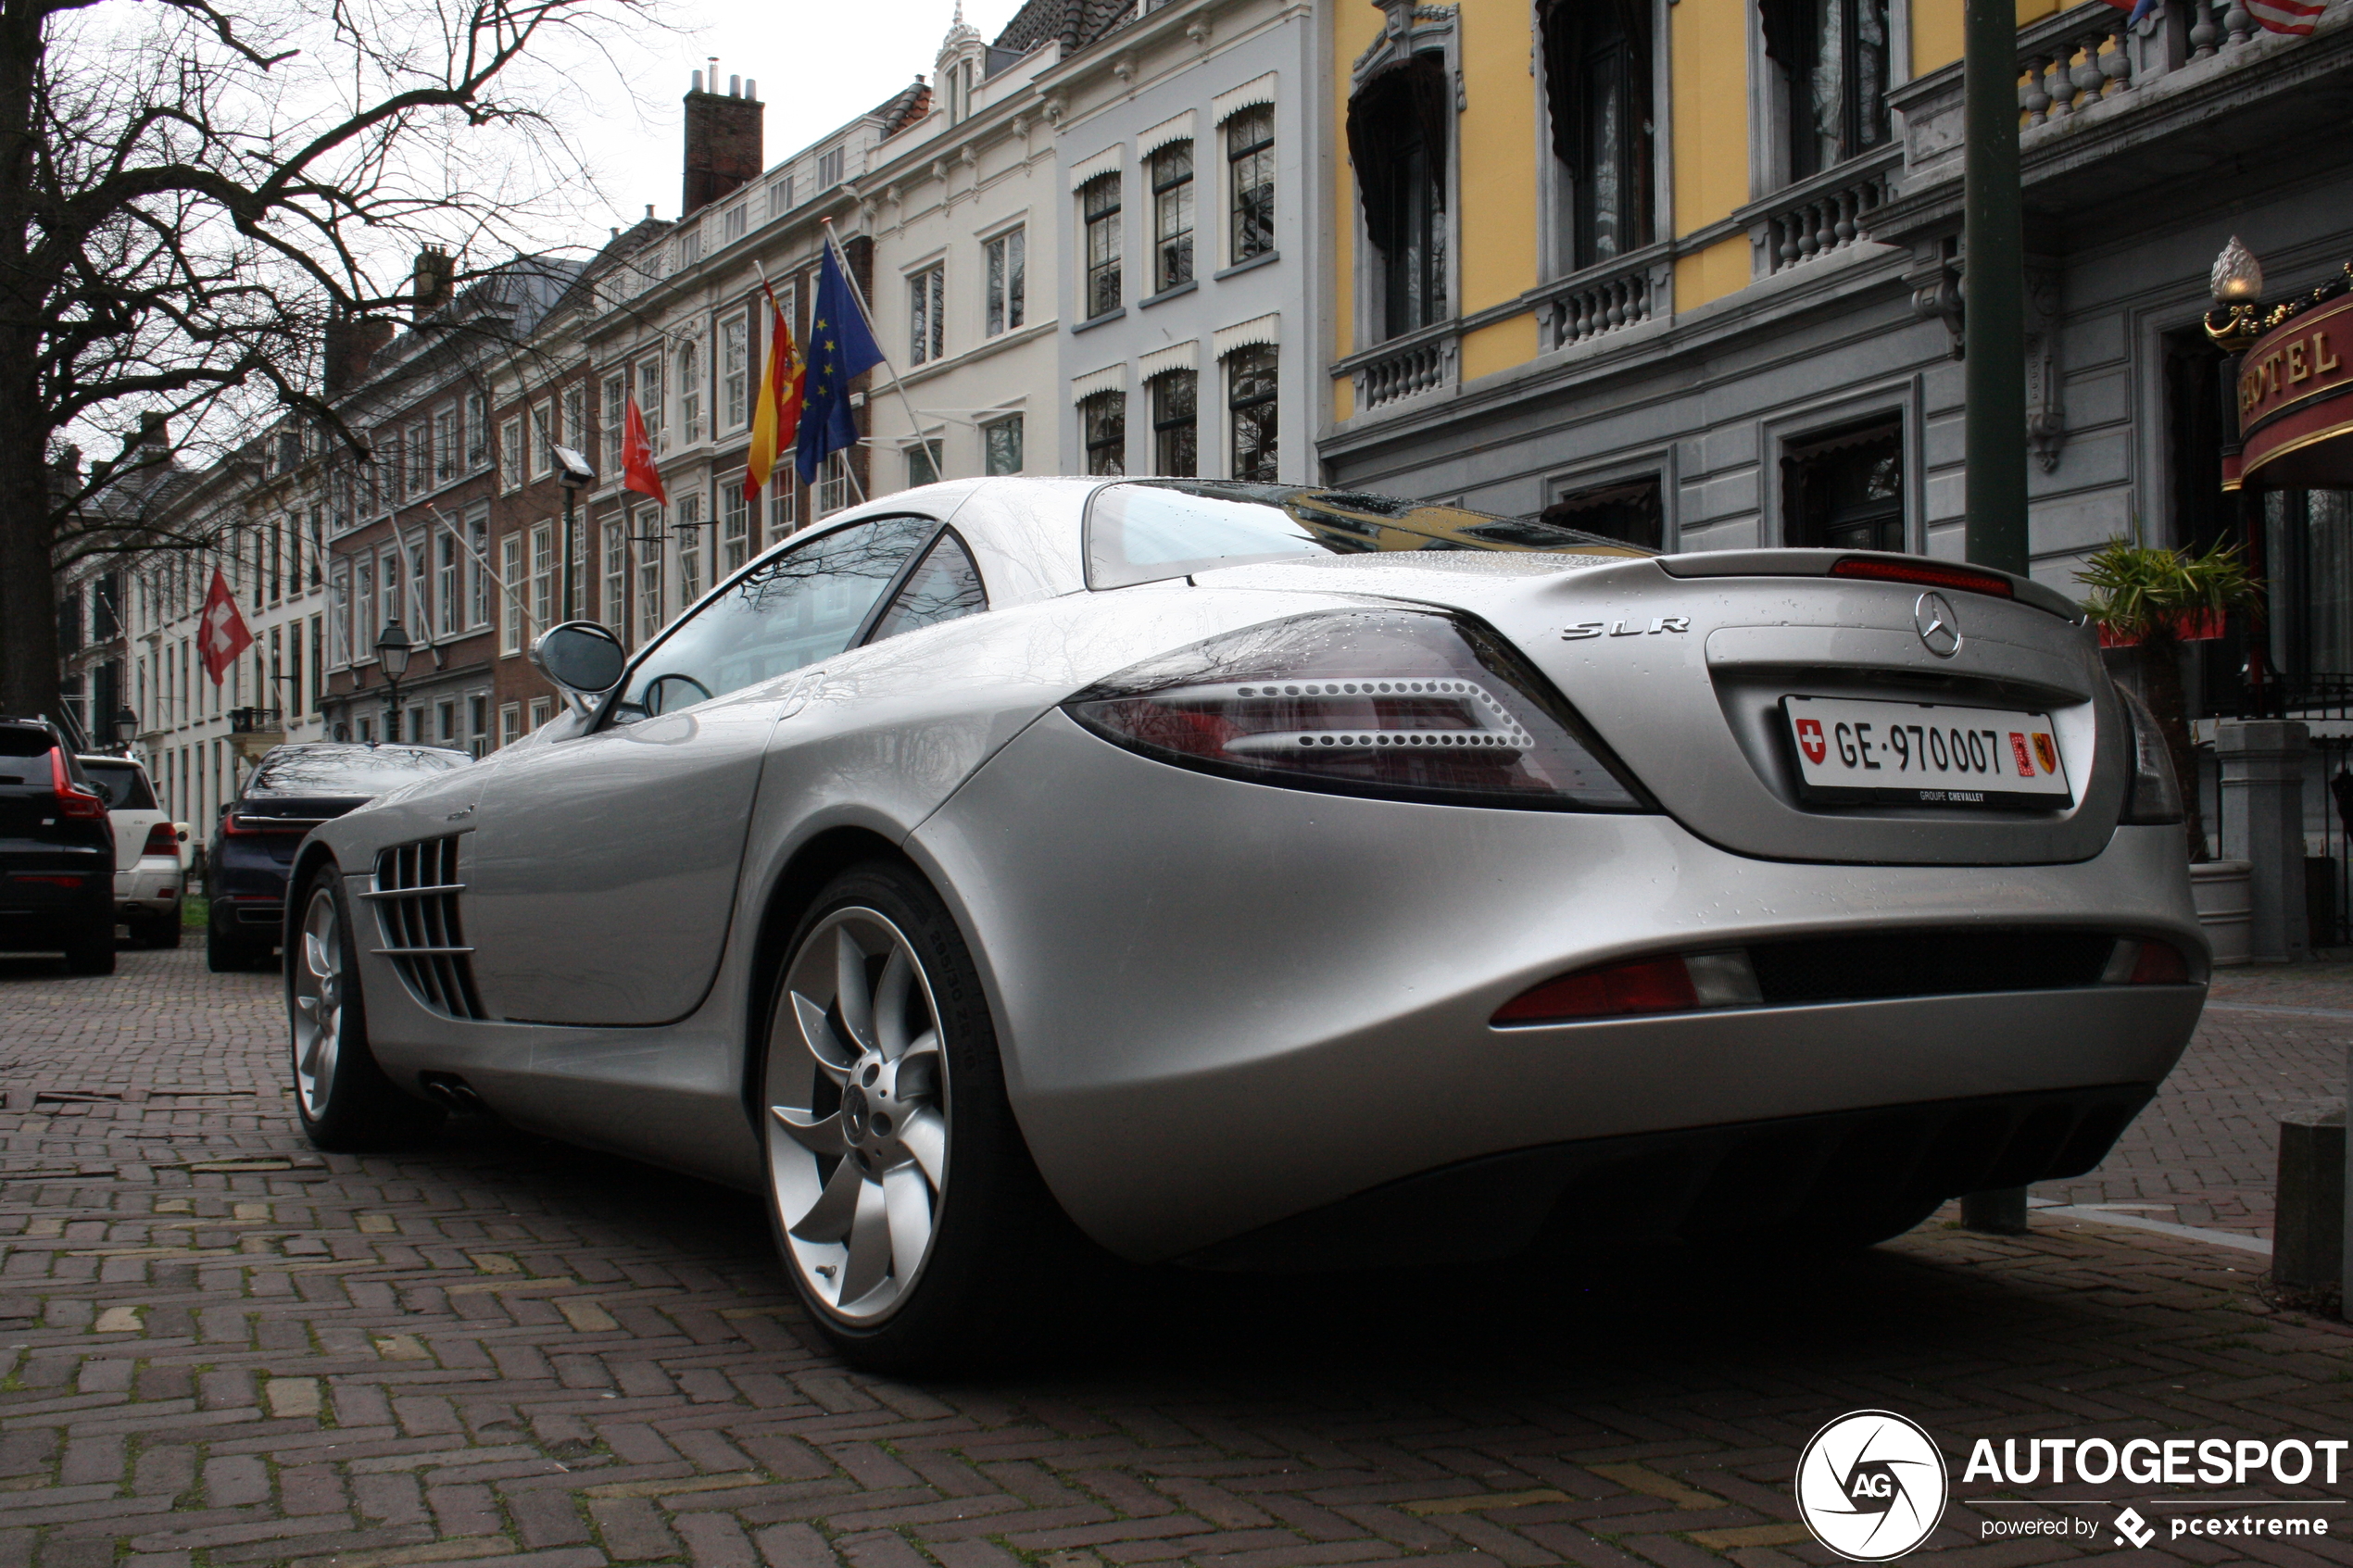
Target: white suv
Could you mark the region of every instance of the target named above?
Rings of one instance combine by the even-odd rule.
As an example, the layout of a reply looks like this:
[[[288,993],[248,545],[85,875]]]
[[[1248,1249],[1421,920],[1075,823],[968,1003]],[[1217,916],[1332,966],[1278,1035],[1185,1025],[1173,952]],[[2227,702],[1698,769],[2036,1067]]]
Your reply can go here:
[[[179,947],[182,919],[180,898],[185,880],[182,858],[186,831],[171,822],[158,804],[142,763],[132,758],[84,754],[78,759],[90,782],[106,795],[116,840],[115,895],[117,918],[139,947],[159,948]]]

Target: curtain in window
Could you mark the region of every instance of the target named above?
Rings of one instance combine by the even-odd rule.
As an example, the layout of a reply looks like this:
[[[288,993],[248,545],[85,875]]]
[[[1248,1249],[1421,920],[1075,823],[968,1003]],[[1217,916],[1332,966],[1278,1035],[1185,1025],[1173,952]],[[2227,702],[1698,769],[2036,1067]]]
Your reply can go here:
[[[1547,0],[1540,20],[1554,152],[1571,179],[1569,250],[1574,267],[1589,267],[1653,243],[1653,133],[1651,16],[1646,0]]]
[[[1381,252],[1383,266],[1385,334],[1394,336],[1435,322],[1446,317],[1443,229],[1445,171],[1452,98],[1441,56],[1424,53],[1375,77],[1351,101],[1346,131],[1370,241]]]

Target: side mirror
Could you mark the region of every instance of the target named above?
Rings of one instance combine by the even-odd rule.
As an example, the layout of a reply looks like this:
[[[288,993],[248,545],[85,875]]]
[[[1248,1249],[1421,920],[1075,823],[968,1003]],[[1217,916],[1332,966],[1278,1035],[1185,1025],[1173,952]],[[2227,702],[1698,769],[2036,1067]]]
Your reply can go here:
[[[530,652],[533,662],[547,677],[572,696],[600,696],[619,684],[626,666],[626,652],[618,637],[603,625],[588,621],[571,621],[550,628],[536,640]]]

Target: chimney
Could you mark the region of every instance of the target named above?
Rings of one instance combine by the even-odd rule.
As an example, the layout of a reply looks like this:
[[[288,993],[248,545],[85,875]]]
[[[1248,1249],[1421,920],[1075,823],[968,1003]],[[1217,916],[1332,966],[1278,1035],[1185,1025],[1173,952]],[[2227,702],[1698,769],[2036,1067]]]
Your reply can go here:
[[[421,250],[416,259],[412,279],[412,319],[420,321],[449,303],[454,295],[455,263],[447,252],[436,246],[427,245]]]
[[[715,68],[707,78],[696,72],[693,89],[685,97],[685,143],[682,220],[758,178],[763,167],[763,105],[751,96],[738,93],[733,78],[726,93],[703,90],[706,81],[713,90],[720,84]]]
[[[142,411],[140,419],[140,445],[144,447],[169,449],[168,417],[159,411]]]
[[[337,310],[326,322],[323,340],[322,395],[331,401],[350,391],[366,379],[373,355],[388,343],[396,332],[392,321],[375,319],[354,319]]]

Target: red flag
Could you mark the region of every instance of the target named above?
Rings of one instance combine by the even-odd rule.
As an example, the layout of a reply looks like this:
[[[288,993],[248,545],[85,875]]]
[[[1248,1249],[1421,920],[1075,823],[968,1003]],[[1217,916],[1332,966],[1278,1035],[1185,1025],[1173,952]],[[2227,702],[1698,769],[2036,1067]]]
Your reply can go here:
[[[667,506],[666,493],[655,464],[642,413],[635,399],[631,396],[626,403],[623,450],[623,476],[621,487],[646,495]]]
[[[752,432],[743,491],[748,501],[754,501],[772,475],[776,458],[793,445],[797,438],[805,370],[787,321],[770,289],[767,296],[773,315],[772,332],[751,421]]]
[[[202,666],[216,686],[222,684],[233,660],[255,643],[222,574],[217,567],[199,620],[198,645]]]

